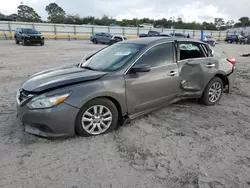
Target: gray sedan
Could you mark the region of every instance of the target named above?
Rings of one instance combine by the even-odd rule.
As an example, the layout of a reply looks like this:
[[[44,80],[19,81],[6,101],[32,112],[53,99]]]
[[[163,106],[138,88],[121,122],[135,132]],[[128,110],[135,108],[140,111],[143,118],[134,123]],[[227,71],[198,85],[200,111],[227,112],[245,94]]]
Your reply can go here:
[[[161,37],[150,37],[140,39],[128,40],[106,47],[99,51],[88,57],[80,64],[44,71],[32,76],[27,82],[25,82],[17,93],[17,109],[18,119],[27,132],[47,137],[64,136],[77,134],[83,136],[99,135],[113,130],[117,125],[122,124],[128,119],[133,119],[147,113],[164,105],[173,103],[181,99],[194,98],[198,98],[203,103],[207,105],[213,105],[219,101],[224,91],[229,93],[235,81],[235,70],[236,60],[225,55],[225,53],[219,53],[213,50],[208,44],[201,42],[192,40]]]

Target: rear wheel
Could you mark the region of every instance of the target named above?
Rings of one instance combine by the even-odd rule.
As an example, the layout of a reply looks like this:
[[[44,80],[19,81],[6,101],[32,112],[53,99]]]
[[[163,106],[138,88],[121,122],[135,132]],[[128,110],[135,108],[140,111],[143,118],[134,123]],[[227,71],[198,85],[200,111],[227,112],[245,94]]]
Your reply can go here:
[[[90,101],[85,104],[81,109],[76,119],[76,123],[75,127],[76,129],[76,133],[81,136],[94,136],[106,133],[113,130],[116,126],[117,126],[119,117],[118,116],[118,111],[116,107],[113,102],[108,99],[104,98],[98,98]]]
[[[93,43],[96,44],[98,43],[96,39],[93,39]]]
[[[221,79],[217,77],[214,77],[207,85],[205,89],[201,98],[201,102],[206,105],[213,105],[219,101],[223,93],[223,83]]]

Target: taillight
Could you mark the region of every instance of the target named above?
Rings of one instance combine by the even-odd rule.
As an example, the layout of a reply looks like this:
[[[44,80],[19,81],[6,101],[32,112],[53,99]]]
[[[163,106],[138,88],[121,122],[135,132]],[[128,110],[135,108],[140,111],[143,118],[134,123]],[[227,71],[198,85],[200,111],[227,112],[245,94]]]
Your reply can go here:
[[[233,66],[233,68],[236,64],[236,62],[235,58],[227,58],[227,61],[231,63]]]

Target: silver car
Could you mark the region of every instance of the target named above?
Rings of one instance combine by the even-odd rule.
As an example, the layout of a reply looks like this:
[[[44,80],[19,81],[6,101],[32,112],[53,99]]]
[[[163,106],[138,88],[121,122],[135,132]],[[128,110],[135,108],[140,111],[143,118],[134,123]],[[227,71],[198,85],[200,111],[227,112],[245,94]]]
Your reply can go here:
[[[219,101],[223,92],[229,92],[234,84],[235,76],[235,67],[236,63],[235,59],[225,56],[225,53],[219,53],[213,50],[208,44],[194,40],[160,37],[149,37],[140,39],[128,40],[106,47],[90,56],[85,59],[85,61],[77,65],[68,66],[45,71],[35,74],[26,82],[25,82],[17,93],[17,110],[18,118],[27,132],[47,137],[66,136],[77,134],[83,136],[99,135],[111,131],[118,125],[147,113],[164,105],[173,103],[181,99],[194,98],[198,98],[203,103],[207,105],[213,105]]]

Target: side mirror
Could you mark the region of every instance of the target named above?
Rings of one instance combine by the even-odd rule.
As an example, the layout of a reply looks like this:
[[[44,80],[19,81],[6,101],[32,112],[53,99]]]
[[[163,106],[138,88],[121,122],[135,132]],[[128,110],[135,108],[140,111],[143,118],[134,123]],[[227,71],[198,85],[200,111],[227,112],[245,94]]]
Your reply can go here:
[[[214,50],[212,48],[211,51],[212,56],[214,56]]]
[[[136,65],[131,68],[131,71],[136,73],[137,72],[149,72],[151,69],[150,65],[144,64],[138,64],[140,65]]]

